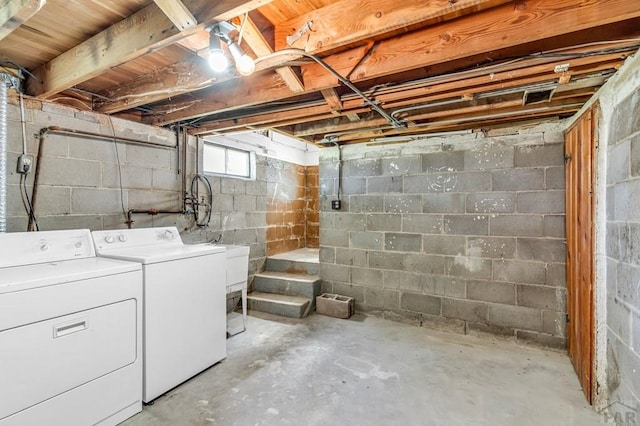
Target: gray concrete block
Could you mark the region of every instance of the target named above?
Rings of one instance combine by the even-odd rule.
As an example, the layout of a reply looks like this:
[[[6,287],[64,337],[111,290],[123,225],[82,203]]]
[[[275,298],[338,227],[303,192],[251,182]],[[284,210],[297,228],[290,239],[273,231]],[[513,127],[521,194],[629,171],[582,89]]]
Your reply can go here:
[[[515,208],[515,197],[513,193],[501,192],[488,192],[486,193],[478,193],[468,194],[466,197],[466,213],[513,213]]]
[[[495,325],[535,331],[542,331],[542,315],[540,310],[532,308],[520,306],[515,306],[499,304],[489,304],[488,309],[488,322]]]
[[[364,301],[364,287],[347,283],[337,282],[333,282],[333,293],[348,297],[352,297],[356,303],[356,309],[358,309],[358,305],[362,304]]]
[[[42,186],[38,193],[37,204],[35,208],[36,217],[54,215],[62,215],[74,213],[94,213],[85,211],[72,212],[71,193],[71,188],[65,187],[48,187]],[[23,207],[19,192],[16,197],[11,197],[12,191],[7,191],[10,206],[9,213],[16,208],[18,209],[18,214],[27,214]],[[116,210],[121,213],[123,209]],[[95,200],[97,204],[101,200]],[[80,189],[75,190],[80,191]],[[15,202],[10,201],[15,200]]]
[[[515,305],[516,301],[516,295],[515,284],[509,283],[501,283],[489,281],[468,281],[466,287],[468,299],[503,304]]]
[[[442,231],[443,217],[440,215],[416,214],[402,214],[402,231],[407,232],[415,232],[425,234],[440,234]]]
[[[498,145],[491,146],[483,146],[470,150],[464,151],[464,170],[487,170],[494,169],[513,168],[514,160],[514,148],[510,146]]]
[[[319,251],[319,262],[324,263],[335,263],[336,258],[335,257],[335,251],[336,249],[334,247],[320,246]]]
[[[480,323],[487,322],[488,304],[480,302],[456,299],[442,298],[442,315],[445,317],[453,318]]]
[[[104,162],[116,163],[119,158],[120,163],[127,162],[126,144],[118,143],[118,156],[116,156],[115,147],[115,143],[111,140],[107,140],[69,137],[67,140],[69,151],[69,157],[84,160],[92,160]]]
[[[558,238],[565,238],[565,215],[545,215],[543,219],[543,235],[547,237]]]
[[[490,235],[495,236],[514,236],[518,237],[525,236],[543,236],[543,217],[540,215],[499,215],[490,218]]]
[[[352,267],[351,270],[350,283],[355,284],[367,287],[383,287],[383,271],[378,269],[365,268],[357,267]]]
[[[181,187],[182,183],[182,176],[177,174],[175,170],[163,169],[151,169],[151,186],[153,189],[166,190],[170,190],[179,191]],[[214,191],[215,193],[220,191]]]
[[[228,212],[221,216],[221,226],[223,230],[233,230],[246,227],[246,212]]]
[[[465,213],[465,203],[466,195],[458,193],[432,193],[423,195],[423,213]]]
[[[366,218],[365,214],[359,213],[341,213],[335,215],[335,229],[339,230],[348,231],[365,231],[366,227]]]
[[[349,248],[372,250],[382,250],[384,246],[385,238],[383,233],[379,232],[350,232],[350,241]]]
[[[423,274],[421,277],[421,287],[423,293],[456,298],[466,298],[466,281],[455,277],[440,275],[431,275]]]
[[[610,141],[621,141],[634,133],[640,131],[640,117],[638,117],[638,106],[640,103],[640,96],[637,91],[635,91],[623,101],[616,106],[611,118],[610,133]]]
[[[335,263],[339,264],[362,267],[366,267],[368,263],[368,253],[366,250],[362,250],[339,248],[335,248]]]
[[[341,194],[346,195],[350,195],[367,194],[367,179],[363,177],[346,177],[341,179],[340,184],[341,190]]]
[[[447,234],[452,234],[473,236],[484,235],[488,235],[489,223],[489,217],[485,215],[477,215],[445,215],[443,221],[443,232]]]
[[[39,227],[41,231],[56,230],[81,229],[99,230],[103,229],[102,215],[65,215],[61,216],[42,216],[38,218]]]
[[[364,212],[368,213],[379,212],[383,212],[384,204],[384,196],[380,195],[353,195],[349,197],[349,211],[353,213],[360,213]]]
[[[566,297],[565,290],[561,288],[530,285],[523,285],[517,285],[516,291],[517,295],[516,299],[519,306],[525,306],[533,308],[549,310],[560,312],[566,312]]]
[[[320,160],[319,167],[319,175],[321,179],[338,178],[338,173],[339,165],[337,161],[332,161],[328,162]]]
[[[422,154],[422,172],[445,172],[460,171],[465,169],[465,164],[464,160],[465,156],[464,151],[451,151],[447,152],[439,152]]]
[[[421,157],[416,155],[417,156],[410,156],[398,158],[382,158],[382,175],[398,176],[421,173]]]
[[[466,256],[456,256],[454,257],[447,257],[445,261],[445,270],[447,274],[451,276],[475,279],[491,279],[491,260]]]
[[[418,252],[422,251],[422,234],[392,233],[385,233],[384,248],[385,250],[396,251],[409,251]]]
[[[566,330],[567,326],[566,317],[566,313],[561,312],[547,311],[542,311],[543,319],[543,332],[549,334],[556,336],[562,337],[566,337]]]
[[[546,271],[545,285],[550,286],[562,287],[566,287],[566,267],[565,263],[548,263]]]
[[[530,238],[519,238],[517,242],[517,258],[523,260],[527,260],[548,262],[563,263],[566,259],[566,245],[564,240],[554,239]]]
[[[554,167],[550,167],[546,168],[545,185],[545,189],[565,189],[565,168],[562,166],[558,166]]]
[[[540,190],[544,189],[545,177],[545,172],[543,168],[517,168],[511,169],[494,171],[491,173],[492,185],[492,189],[495,191],[510,191],[533,190]]]
[[[349,247],[349,234],[343,231],[338,231],[329,229],[325,229],[321,228],[319,237],[320,239],[320,244],[325,246],[342,247]]]
[[[545,263],[541,262],[528,262],[517,260],[493,260],[493,279],[497,281],[538,284],[544,284],[546,279],[546,272]]]
[[[404,292],[401,295],[400,309],[432,315],[441,315],[441,306],[442,298],[428,295]]]
[[[247,228],[245,229],[236,229],[234,232],[234,244],[245,245],[258,242],[257,235],[257,229],[253,228]],[[251,256],[254,257],[256,256]]]
[[[481,323],[467,322],[467,333],[470,335],[485,337],[489,336],[493,338],[493,337],[498,336],[503,336],[508,338],[515,337],[515,329],[508,327],[498,326],[490,324]]]
[[[101,170],[100,163],[95,161],[88,161],[73,159],[47,157],[42,160],[40,171],[39,181],[41,185],[65,186],[88,187],[97,187],[101,186]]]
[[[636,312],[632,312],[631,322],[632,326],[632,337],[631,339],[633,344],[633,348],[636,354],[640,354],[640,314]]]
[[[491,181],[490,173],[486,172],[458,172],[456,173],[445,172],[431,174],[404,176],[404,193],[435,193],[458,192],[465,192],[486,191],[490,189]]]
[[[251,195],[262,196],[267,194],[267,184],[265,181],[255,180],[249,180],[245,182],[245,189],[247,195]],[[220,180],[218,177],[218,181]]]
[[[214,211],[223,212],[229,212],[234,210],[234,200],[233,195],[229,194],[216,194],[213,199],[213,205]]]
[[[626,246],[626,256],[622,257],[623,260],[633,265],[640,265],[640,224],[636,223],[628,223],[626,227],[621,227],[621,245],[623,244]],[[626,239],[623,235],[623,231],[626,231]],[[624,254],[625,250],[620,249]]]
[[[320,266],[320,278],[323,280],[331,281],[335,283],[340,282],[348,283],[350,280],[350,266],[332,264],[326,263],[321,263]]]
[[[614,183],[626,180],[630,177],[630,142],[627,140],[614,146],[610,146],[608,150],[607,167],[607,183]]]
[[[325,280],[321,281],[321,293],[329,293],[333,294],[333,282],[329,281],[323,281]]]
[[[617,335],[624,344],[628,346],[632,346],[632,323],[631,325],[632,314],[631,310],[615,296],[607,296],[606,323],[608,328]]]
[[[436,274],[443,275],[445,270],[445,257],[441,256],[407,253],[404,257],[404,269],[409,272],[415,272],[427,274]]]
[[[462,236],[448,235],[423,235],[423,252],[430,254],[452,255],[456,255],[465,253],[466,237]]]
[[[518,146],[515,148],[514,165],[517,167],[530,167],[553,166],[560,166],[564,165],[564,144],[546,144],[544,145],[528,145]]]
[[[640,221],[640,209],[637,208],[637,200],[640,199],[640,179],[633,179],[635,180],[623,182],[616,184],[614,189],[615,193],[615,220],[624,221],[632,221],[636,222]]]
[[[257,228],[263,228],[267,226],[266,220],[266,216],[264,212],[260,212],[246,211],[246,222],[248,227]]]
[[[222,194],[246,194],[246,181],[241,179],[233,178],[228,178],[224,177],[220,179],[220,190]],[[281,188],[274,188],[275,190],[269,191],[267,192],[272,195],[276,193],[278,197],[281,192]]]
[[[468,237],[466,244],[466,251],[455,253],[454,254],[466,253],[468,256],[498,259],[509,259],[515,257],[516,249],[516,238],[498,237],[487,237]]]
[[[359,177],[380,176],[382,173],[382,164],[380,159],[358,159],[354,160],[344,161],[343,165],[342,174],[345,177]]]
[[[121,192],[115,189],[72,188],[71,197],[71,213],[76,215],[79,214],[110,214],[121,213],[123,209],[121,201]],[[127,194],[123,195],[125,208],[127,205]],[[146,207],[150,208],[151,206]]]
[[[400,309],[400,292],[395,290],[389,289],[374,288],[364,287],[364,303],[368,308],[390,310],[396,311]]]
[[[152,169],[134,166],[121,165],[119,168],[117,164],[109,163],[102,163],[102,186],[109,188],[119,188],[121,183],[123,188],[128,189],[147,189],[152,187]],[[180,187],[175,188],[170,188],[179,191]]]
[[[616,278],[617,282],[617,290],[616,295],[623,301],[638,310],[640,310],[640,293],[638,290],[638,282],[640,282],[640,267],[630,265],[623,263],[618,263]]]
[[[397,271],[385,270],[383,273],[383,285],[385,289],[406,290],[417,293],[423,293],[422,282],[422,275],[420,274],[403,271]]]
[[[524,330],[516,330],[516,339],[543,346],[557,349],[561,350],[565,350],[567,346],[567,342],[566,339],[558,336],[554,336],[542,333],[533,332]]]
[[[550,190],[548,191],[523,192],[517,193],[517,212],[522,213],[556,214],[565,212],[565,191]]]
[[[321,211],[320,214],[320,228],[321,230],[325,230],[334,229],[335,227],[335,217],[337,214],[332,211]]]
[[[375,213],[371,214],[366,214],[366,231],[385,231],[389,232],[400,231],[402,228],[402,215],[400,214]]]
[[[337,196],[337,179],[333,178],[319,178],[319,196]]]
[[[395,270],[404,270],[404,255],[401,253],[392,253],[380,251],[369,251],[369,267],[373,268]]]
[[[610,367],[610,373],[615,374],[615,378],[620,378],[620,387],[618,391],[622,388],[628,387],[628,390],[623,390],[620,394],[625,394],[632,401],[637,401],[637,395],[640,395],[640,357],[637,353],[633,353],[630,347],[620,341],[616,335],[609,330],[607,333],[607,345],[608,349],[607,354]]]
[[[640,176],[640,135],[637,135],[631,139],[630,144],[630,172],[632,177],[636,177]]]
[[[384,198],[384,211],[388,213],[419,213],[423,211],[423,197],[420,195],[386,195]]]
[[[135,145],[126,145],[126,164],[136,166],[154,168],[162,168],[169,169],[175,166],[175,162],[171,162],[171,150],[155,148],[151,146],[147,147]]]
[[[367,178],[367,193],[397,193],[402,192],[403,182],[402,176],[381,176],[377,177],[371,177]]]

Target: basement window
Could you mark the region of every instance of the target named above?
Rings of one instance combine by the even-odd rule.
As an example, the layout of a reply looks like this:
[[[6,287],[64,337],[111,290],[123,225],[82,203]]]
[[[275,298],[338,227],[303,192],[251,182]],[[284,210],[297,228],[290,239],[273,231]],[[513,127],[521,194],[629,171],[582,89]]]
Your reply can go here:
[[[203,171],[207,174],[212,174],[251,179],[254,176],[255,160],[252,152],[209,143],[205,143],[203,149]]]

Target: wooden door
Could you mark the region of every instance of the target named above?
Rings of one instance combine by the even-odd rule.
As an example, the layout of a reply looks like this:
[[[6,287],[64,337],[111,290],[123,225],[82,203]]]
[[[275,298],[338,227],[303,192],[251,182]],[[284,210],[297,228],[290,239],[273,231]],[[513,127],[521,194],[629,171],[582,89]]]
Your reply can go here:
[[[595,336],[594,305],[594,253],[593,220],[594,207],[593,198],[595,167],[596,129],[597,106],[594,106],[579,119],[566,133],[565,150],[566,201],[567,275],[567,322],[568,351],[587,400],[592,404],[593,378],[593,364]]]

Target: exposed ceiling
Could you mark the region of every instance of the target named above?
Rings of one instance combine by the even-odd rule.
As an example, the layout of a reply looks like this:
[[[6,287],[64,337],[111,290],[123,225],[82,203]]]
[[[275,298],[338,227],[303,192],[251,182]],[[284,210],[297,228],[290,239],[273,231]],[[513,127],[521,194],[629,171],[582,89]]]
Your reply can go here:
[[[482,129],[534,120],[561,118],[573,115],[640,45],[640,6],[633,0],[148,0],[5,0],[0,3],[0,63],[25,69],[27,95],[159,126],[180,125],[198,135],[271,128],[316,143],[322,140],[353,143],[374,139],[466,129]],[[231,34],[251,57],[258,58],[256,73],[246,78],[232,70],[217,75],[208,67],[209,33],[205,30],[218,21],[230,21],[238,30]],[[346,82],[365,94],[364,98],[346,86]],[[305,51],[271,55],[292,48]],[[316,59],[326,62],[328,71]]]

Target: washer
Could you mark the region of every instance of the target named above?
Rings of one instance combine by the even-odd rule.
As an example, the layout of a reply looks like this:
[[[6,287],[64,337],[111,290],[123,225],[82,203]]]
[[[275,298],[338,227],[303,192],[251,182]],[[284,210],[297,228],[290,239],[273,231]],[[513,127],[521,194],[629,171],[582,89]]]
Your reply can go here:
[[[0,349],[0,426],[61,425],[114,425],[141,411],[142,405],[142,272],[140,264],[96,257],[89,230],[73,230],[0,234]]]
[[[163,227],[110,231],[93,231],[94,242],[98,255],[118,259],[139,262],[143,269],[144,306],[143,313],[143,401],[147,403],[226,357],[226,257],[224,248],[204,244],[184,245],[176,227]]]

